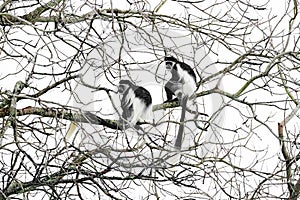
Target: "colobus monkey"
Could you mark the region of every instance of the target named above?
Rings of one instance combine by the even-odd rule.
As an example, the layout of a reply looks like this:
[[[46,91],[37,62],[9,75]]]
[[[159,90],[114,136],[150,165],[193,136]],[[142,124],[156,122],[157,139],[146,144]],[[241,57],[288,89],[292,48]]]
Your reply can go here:
[[[178,61],[177,59],[172,56],[168,56],[170,57],[165,57],[164,61],[165,59],[166,68],[171,71],[172,75],[171,79],[166,83],[165,88],[167,99],[166,103],[172,101],[172,95],[176,95],[182,107],[182,109],[179,128],[175,143],[175,148],[179,150],[181,150],[183,135],[183,131],[184,127],[183,123],[185,119],[185,115],[187,102],[189,97],[193,95],[193,94],[196,90],[197,86],[196,85],[196,75],[192,68],[190,66],[183,62]]]
[[[152,99],[151,95],[148,90],[142,87],[134,85],[131,81],[127,80],[122,80],[119,82],[118,93],[120,94],[121,98],[120,97],[121,102],[122,114],[122,119],[128,122],[131,127],[134,127],[139,120],[150,120],[152,117]]]
[[[190,66],[183,62],[178,61],[177,59],[172,56],[168,57],[165,57],[166,68],[171,71],[172,75],[171,79],[166,83],[165,88],[166,93],[167,97],[167,101],[171,101],[173,95],[176,95],[179,101],[181,100],[181,97],[188,96],[188,97],[192,96],[196,89],[196,75],[192,68]]]

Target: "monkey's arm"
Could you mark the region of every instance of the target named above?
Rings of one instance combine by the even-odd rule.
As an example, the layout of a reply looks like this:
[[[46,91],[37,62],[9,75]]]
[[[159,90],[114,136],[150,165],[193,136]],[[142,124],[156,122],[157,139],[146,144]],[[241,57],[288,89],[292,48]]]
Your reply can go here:
[[[122,119],[125,120],[130,120],[131,117],[133,113],[133,106],[132,105],[128,107],[122,107],[123,111],[122,109]]]
[[[176,98],[172,100],[172,98],[174,94],[175,93],[171,90],[172,86],[172,83],[168,82],[167,83],[165,86],[165,89],[167,100],[163,103],[170,102],[178,101],[178,98]]]

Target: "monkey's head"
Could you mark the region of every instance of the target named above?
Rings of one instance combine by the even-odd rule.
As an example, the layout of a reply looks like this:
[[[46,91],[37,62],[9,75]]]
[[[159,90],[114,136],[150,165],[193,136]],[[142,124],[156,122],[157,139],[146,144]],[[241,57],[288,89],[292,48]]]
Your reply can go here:
[[[123,94],[128,88],[132,88],[133,87],[133,83],[131,81],[127,80],[120,80],[118,88],[118,93]]]
[[[176,64],[178,61],[175,57],[171,56],[166,56],[164,60],[166,64],[166,69],[170,70],[173,69],[173,68]]]

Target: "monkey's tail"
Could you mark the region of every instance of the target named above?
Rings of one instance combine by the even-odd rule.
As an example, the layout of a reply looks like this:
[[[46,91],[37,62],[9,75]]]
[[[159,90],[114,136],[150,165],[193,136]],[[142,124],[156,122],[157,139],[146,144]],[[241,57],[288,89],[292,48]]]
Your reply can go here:
[[[182,100],[181,104],[182,102],[182,109],[181,113],[180,124],[178,132],[175,143],[174,147],[176,148],[174,149],[181,150],[182,144],[184,133],[184,125],[186,110],[188,98],[188,96],[183,96]]]

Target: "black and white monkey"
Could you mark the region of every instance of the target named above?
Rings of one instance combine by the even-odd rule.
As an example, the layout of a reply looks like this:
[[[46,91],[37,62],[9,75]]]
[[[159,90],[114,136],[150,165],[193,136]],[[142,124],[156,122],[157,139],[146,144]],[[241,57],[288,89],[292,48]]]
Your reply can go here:
[[[196,75],[192,68],[187,64],[183,62],[178,61],[175,57],[171,56],[166,56],[164,60],[166,65],[166,69],[170,71],[172,75],[171,79],[166,83],[165,88],[167,98],[166,102],[175,101],[172,98],[174,94],[182,107],[179,130],[176,138],[175,145],[174,145],[176,149],[181,150],[183,135],[184,124],[186,108],[189,97],[193,95],[197,88],[196,81]]]
[[[175,57],[171,56],[165,58],[166,69],[170,71],[172,75],[171,79],[166,83],[165,88],[167,98],[167,102],[171,101],[174,94],[177,97],[179,101],[181,101],[183,97],[187,96],[188,97],[192,96],[196,90],[197,86],[196,85],[196,75],[192,68],[187,64],[183,62],[178,61]]]
[[[128,125],[135,128],[141,128],[136,126],[136,123],[141,120],[153,120],[152,105],[152,98],[150,92],[143,87],[137,86],[128,80],[120,80],[118,88],[118,93],[120,96],[122,112],[121,119],[123,123],[124,121],[127,129]],[[77,122],[71,122],[68,130],[66,134],[66,139],[69,139],[78,128]],[[92,119],[97,120],[97,116],[94,115],[88,112],[83,113]]]
[[[122,120],[126,122],[132,127],[134,127],[139,120],[152,120],[153,116],[152,111],[152,98],[150,92],[144,88],[140,86],[134,85],[131,81],[127,80],[120,80],[118,88],[118,92],[120,96],[122,112]]]

